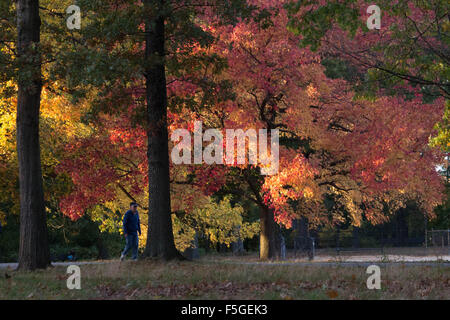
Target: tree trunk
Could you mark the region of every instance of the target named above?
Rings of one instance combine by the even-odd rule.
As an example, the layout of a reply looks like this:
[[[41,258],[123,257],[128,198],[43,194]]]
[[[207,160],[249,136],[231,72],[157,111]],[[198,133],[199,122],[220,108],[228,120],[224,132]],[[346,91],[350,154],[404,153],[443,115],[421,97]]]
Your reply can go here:
[[[146,12],[146,38],[145,61],[146,92],[148,123],[147,133],[148,137],[148,177],[149,189],[148,236],[144,256],[159,258],[166,260],[182,257],[176,249],[173,236],[171,214],[170,195],[167,115],[167,99],[165,65],[165,19],[161,13],[164,7],[164,0],[145,0],[144,4]]]
[[[268,208],[264,206],[260,212],[260,260],[277,259],[281,259],[281,240],[278,225],[275,223],[274,218],[273,211]]]
[[[45,211],[39,140],[39,122],[40,96],[42,87],[41,72],[41,61],[39,49],[33,46],[40,43],[40,31],[39,0],[18,0],[16,4],[17,8],[17,18],[18,40],[17,47],[21,67],[19,71],[17,113],[16,123],[17,129],[17,147],[19,167],[20,201],[20,224],[19,269],[32,270],[39,268],[45,268],[50,265],[50,258]]]

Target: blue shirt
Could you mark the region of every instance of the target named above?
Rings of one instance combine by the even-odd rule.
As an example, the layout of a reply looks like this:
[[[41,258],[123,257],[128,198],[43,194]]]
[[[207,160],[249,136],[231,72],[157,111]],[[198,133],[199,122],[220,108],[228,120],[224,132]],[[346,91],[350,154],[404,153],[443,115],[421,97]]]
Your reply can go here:
[[[123,230],[125,234],[137,234],[137,233],[141,234],[140,222],[139,215],[137,211],[136,211],[135,215],[131,210],[129,210],[125,213],[123,221]]]

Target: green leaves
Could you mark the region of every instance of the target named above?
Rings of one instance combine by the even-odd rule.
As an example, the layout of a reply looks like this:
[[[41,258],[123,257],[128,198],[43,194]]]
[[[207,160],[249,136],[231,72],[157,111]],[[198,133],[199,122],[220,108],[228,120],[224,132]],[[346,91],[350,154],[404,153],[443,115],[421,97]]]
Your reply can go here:
[[[395,2],[384,0],[376,2],[381,10],[381,31],[368,30],[366,26],[366,10],[371,3],[357,0],[329,1],[321,6],[313,1],[302,1],[293,2],[287,6],[290,15],[289,30],[303,37],[299,45],[308,46],[314,50],[318,50],[324,39],[336,47],[337,51],[348,60],[367,69],[374,68],[383,74],[383,78],[389,77],[395,80],[397,85],[405,81],[414,86],[421,86],[422,92],[430,97],[437,94],[449,98],[450,91],[447,81],[449,73],[448,62],[448,51],[449,39],[446,35],[449,29],[448,17],[449,9],[448,1],[437,0],[427,1],[416,0]],[[340,31],[348,32],[345,38]],[[326,34],[330,36],[325,39]]]
[[[288,30],[298,35],[301,34],[303,38],[299,44],[304,47],[309,46],[314,51],[319,48],[321,39],[325,36],[326,32],[332,28],[334,23],[336,23],[345,30],[349,31],[351,35],[354,35],[357,29],[362,26],[361,22],[357,19],[359,15],[359,10],[355,5],[357,1],[353,0],[335,1],[328,2],[328,4],[323,6],[317,5],[315,1],[307,1],[302,0],[286,5],[290,16],[290,20],[288,26]]]

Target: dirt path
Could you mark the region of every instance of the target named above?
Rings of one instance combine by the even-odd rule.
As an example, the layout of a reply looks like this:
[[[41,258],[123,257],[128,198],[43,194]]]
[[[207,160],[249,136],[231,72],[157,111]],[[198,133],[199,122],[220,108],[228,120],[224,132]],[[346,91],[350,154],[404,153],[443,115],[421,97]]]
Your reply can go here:
[[[365,256],[344,256],[337,258],[334,256],[317,256],[313,261],[303,260],[292,260],[268,262],[260,262],[256,260],[252,261],[246,261],[242,258],[231,257],[222,259],[209,259],[205,258],[200,260],[201,262],[212,263],[248,264],[257,265],[288,265],[311,266],[345,266],[350,267],[367,266],[371,264],[386,265],[401,264],[409,266],[439,266],[450,267],[450,256],[411,256],[389,255],[367,255]],[[117,262],[117,260],[108,260],[104,261],[85,261],[63,262],[53,262],[52,266],[86,265],[99,264],[105,264]],[[0,269],[8,269],[12,270],[17,268],[18,263],[0,263]]]
[[[100,264],[108,263],[110,261],[74,261],[72,262],[52,262],[52,265],[55,266],[60,266],[79,265]],[[0,263],[0,269],[16,269],[18,265],[18,263]]]

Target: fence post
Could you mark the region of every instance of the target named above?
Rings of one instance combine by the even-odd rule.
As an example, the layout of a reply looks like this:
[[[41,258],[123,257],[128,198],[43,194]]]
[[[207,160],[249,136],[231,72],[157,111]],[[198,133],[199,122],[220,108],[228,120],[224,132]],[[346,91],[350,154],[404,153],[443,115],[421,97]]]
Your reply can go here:
[[[449,254],[450,256],[450,229],[446,230],[449,232],[447,233],[448,239],[448,244],[447,242]]]
[[[336,234],[336,247],[337,255],[340,255],[340,229],[338,226]]]
[[[313,260],[315,256],[315,241],[314,237],[308,237],[307,239],[311,240],[307,242],[309,242],[310,243],[309,248],[310,246],[309,255],[309,260]]]

